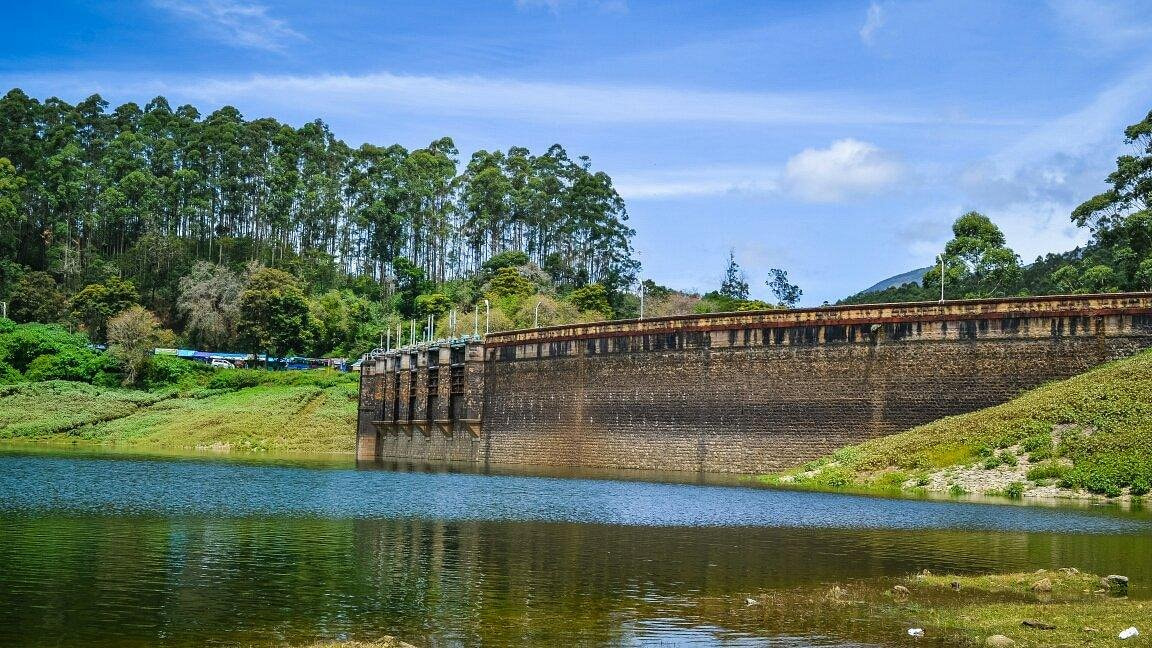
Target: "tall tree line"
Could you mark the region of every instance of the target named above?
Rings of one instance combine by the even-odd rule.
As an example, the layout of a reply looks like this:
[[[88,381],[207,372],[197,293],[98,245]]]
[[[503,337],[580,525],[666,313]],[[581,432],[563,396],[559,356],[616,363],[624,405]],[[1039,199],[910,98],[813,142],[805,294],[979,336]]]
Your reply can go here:
[[[477,152],[461,167],[454,142],[446,136],[414,151],[397,145],[348,147],[319,119],[297,128],[270,118],[246,120],[236,108],[225,107],[204,116],[190,104],[174,108],[162,97],[112,108],[97,94],[73,106],[55,97],[41,102],[14,88],[0,102],[0,291],[25,270],[49,271],[72,290],[115,272],[133,279],[146,300],[159,312],[173,310],[179,278],[199,259],[237,267],[251,261],[289,270],[317,289],[354,285],[376,285],[384,298],[416,270],[424,281],[440,283],[471,276],[495,255],[511,251],[524,253],[564,290],[596,283],[616,292],[634,281],[636,270],[625,206],[606,173],[594,171],[587,157],[571,158],[559,144],[538,155],[524,148]]]

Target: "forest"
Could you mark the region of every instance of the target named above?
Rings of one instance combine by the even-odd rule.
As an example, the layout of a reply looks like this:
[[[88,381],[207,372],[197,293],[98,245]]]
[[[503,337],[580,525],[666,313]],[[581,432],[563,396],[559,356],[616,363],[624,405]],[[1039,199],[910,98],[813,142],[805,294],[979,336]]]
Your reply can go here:
[[[477,151],[465,162],[448,136],[413,151],[398,145],[349,147],[319,119],[297,128],[269,118],[247,119],[231,106],[204,115],[188,104],[173,108],[163,97],[113,107],[96,94],[73,106],[55,97],[41,102],[14,88],[0,100],[0,292],[15,322],[63,322],[103,343],[110,318],[137,304],[177,343],[223,350],[262,350],[323,356],[360,354],[400,321],[474,309],[483,298],[494,304],[493,328],[531,325],[538,311],[542,324],[631,315],[637,301],[628,295],[637,273],[626,209],[609,176],[557,144],[538,154],[517,146],[504,151]]]

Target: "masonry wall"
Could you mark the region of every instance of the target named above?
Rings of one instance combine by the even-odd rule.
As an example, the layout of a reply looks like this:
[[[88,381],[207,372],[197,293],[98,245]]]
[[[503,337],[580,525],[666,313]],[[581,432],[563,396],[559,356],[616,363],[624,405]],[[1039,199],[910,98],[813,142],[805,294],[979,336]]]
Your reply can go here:
[[[762,472],[792,466],[840,447],[947,416],[998,404],[1042,383],[1075,375],[1103,362],[1152,346],[1152,295],[1139,294],[854,307],[598,324],[491,335],[485,345],[483,461],[504,463],[732,472]]]
[[[478,343],[454,342],[394,351],[366,359],[362,365],[357,440],[357,458],[366,460],[387,459],[416,462],[439,461],[478,461],[481,457],[480,424],[483,395],[483,349]]]

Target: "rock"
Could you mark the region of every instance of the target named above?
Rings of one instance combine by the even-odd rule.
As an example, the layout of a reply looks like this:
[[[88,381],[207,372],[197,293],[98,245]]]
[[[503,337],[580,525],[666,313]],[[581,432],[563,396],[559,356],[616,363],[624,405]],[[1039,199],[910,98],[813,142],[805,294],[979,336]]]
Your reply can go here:
[[[1132,637],[1138,636],[1140,633],[1136,627],[1130,627],[1119,633],[1118,638],[1121,639],[1128,639]]]
[[[1039,569],[1034,573],[1038,574],[1042,574],[1047,573],[1047,570],[1045,569]]]
[[[984,645],[990,647],[1002,648],[1016,645],[1014,641],[1005,635],[992,635],[985,639]]]
[[[1052,581],[1046,577],[1032,584],[1031,590],[1037,592],[1052,592]]]
[[[759,604],[758,603],[758,601],[752,598],[746,598],[745,601],[747,606],[751,606]]]
[[[1047,630],[1051,630],[1056,629],[1056,626],[1044,622],[1033,620],[1022,620],[1022,626],[1036,629]]]
[[[952,590],[958,592],[961,590],[961,584],[957,581],[952,581],[950,584]]]
[[[1125,576],[1115,575],[1109,575],[1100,579],[1100,586],[1114,594],[1123,595],[1128,592],[1129,582],[1129,578]]]
[[[895,585],[892,591],[895,596],[905,598],[910,595],[910,590],[906,587],[902,585]]]
[[[1064,568],[1060,568],[1059,572],[1060,571],[1066,574],[1071,575],[1077,575],[1080,573],[1078,569],[1073,567],[1066,567]]]

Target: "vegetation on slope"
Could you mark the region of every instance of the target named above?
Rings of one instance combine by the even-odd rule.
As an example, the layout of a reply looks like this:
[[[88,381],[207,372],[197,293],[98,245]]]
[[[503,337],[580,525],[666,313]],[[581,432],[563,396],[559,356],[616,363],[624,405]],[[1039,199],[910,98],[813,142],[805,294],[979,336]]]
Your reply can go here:
[[[847,447],[790,472],[762,478],[769,483],[831,489],[915,490],[934,485],[960,495],[963,487],[948,479],[964,469],[993,471],[1026,463],[1029,469],[1013,484],[999,490],[1010,496],[1053,492],[1039,487],[1054,486],[1067,490],[1076,489],[1109,496],[1144,496],[1152,485],[1152,350],[1132,357],[1108,363],[1073,378],[1041,386],[999,406],[957,416],[949,417],[900,433]]]

